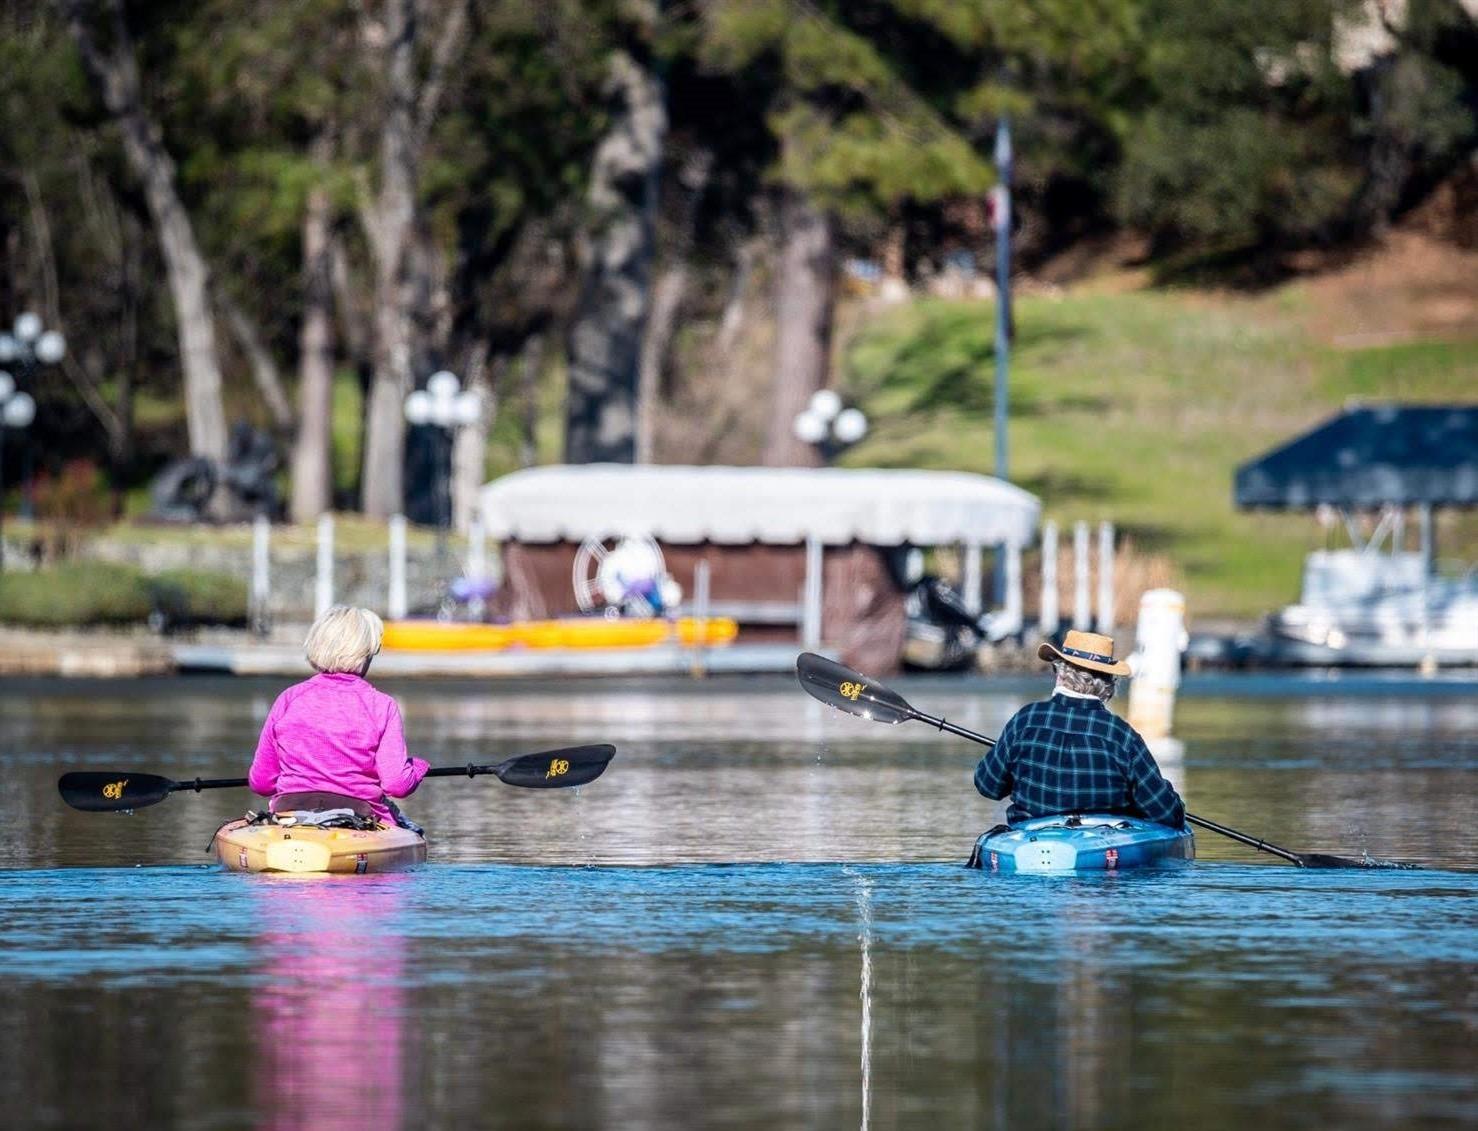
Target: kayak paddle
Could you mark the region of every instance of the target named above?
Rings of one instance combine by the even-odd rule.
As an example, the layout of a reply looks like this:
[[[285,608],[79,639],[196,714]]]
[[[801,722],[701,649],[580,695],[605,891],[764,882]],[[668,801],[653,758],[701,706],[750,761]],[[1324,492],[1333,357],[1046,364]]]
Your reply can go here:
[[[202,779],[180,782],[156,775],[118,771],[85,771],[64,773],[57,785],[63,800],[73,808],[90,812],[111,812],[132,810],[160,803],[174,792],[247,787],[247,778]],[[430,768],[425,777],[473,777],[492,774],[507,785],[538,789],[580,786],[598,778],[616,753],[614,745],[592,744],[517,756],[496,764]]]
[[[994,739],[917,710],[895,691],[841,664],[814,653],[802,653],[797,660],[796,671],[801,687],[815,699],[852,715],[894,725],[908,721],[919,721],[938,729],[987,746],[995,746]],[[1331,855],[1295,853],[1214,822],[1186,813],[1187,822],[1307,868],[1411,868],[1415,866],[1368,857],[1354,858]]]

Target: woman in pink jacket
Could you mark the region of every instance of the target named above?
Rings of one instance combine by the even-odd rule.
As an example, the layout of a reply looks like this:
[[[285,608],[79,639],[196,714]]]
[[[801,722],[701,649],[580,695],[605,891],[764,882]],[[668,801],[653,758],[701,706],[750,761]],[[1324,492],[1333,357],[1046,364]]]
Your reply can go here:
[[[384,626],[377,614],[362,608],[335,606],[323,614],[310,630],[305,642],[306,658],[319,674],[287,689],[276,699],[263,728],[248,778],[251,790],[269,798],[272,812],[350,808],[360,815],[414,829],[389,799],[406,797],[416,789],[429,767],[425,760],[408,756],[399,708],[394,699],[371,686],[364,677],[380,646]]]

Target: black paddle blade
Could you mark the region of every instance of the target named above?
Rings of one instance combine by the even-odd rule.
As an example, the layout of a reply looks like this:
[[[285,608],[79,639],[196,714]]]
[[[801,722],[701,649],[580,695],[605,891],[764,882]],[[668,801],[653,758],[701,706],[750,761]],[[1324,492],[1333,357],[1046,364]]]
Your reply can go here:
[[[506,784],[529,788],[562,788],[582,785],[594,780],[600,776],[616,753],[616,748],[608,743],[567,748],[520,756],[492,768],[493,772]]]
[[[815,699],[848,713],[875,721],[896,724],[916,718],[918,714],[900,695],[885,686],[825,657],[812,653],[803,653],[797,658],[796,671],[800,686]]]
[[[1412,870],[1418,866],[1365,856],[1360,858],[1354,858],[1322,854],[1298,854],[1299,866],[1308,868],[1337,869],[1363,868]]]
[[[91,812],[128,811],[159,803],[168,797],[175,784],[172,780],[154,775],[119,771],[115,772],[68,772],[58,780],[58,789],[64,801],[75,809]]]

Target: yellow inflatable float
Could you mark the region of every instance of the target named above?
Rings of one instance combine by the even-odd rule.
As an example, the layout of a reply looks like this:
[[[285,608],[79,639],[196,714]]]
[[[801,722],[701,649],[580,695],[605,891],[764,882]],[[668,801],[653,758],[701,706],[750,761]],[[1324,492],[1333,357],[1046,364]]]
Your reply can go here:
[[[391,651],[497,651],[517,648],[558,649],[638,648],[672,644],[688,647],[720,647],[731,643],[738,634],[738,625],[732,618],[618,619],[592,617],[520,622],[505,625],[469,624],[434,621],[391,621],[384,626],[383,649]]]

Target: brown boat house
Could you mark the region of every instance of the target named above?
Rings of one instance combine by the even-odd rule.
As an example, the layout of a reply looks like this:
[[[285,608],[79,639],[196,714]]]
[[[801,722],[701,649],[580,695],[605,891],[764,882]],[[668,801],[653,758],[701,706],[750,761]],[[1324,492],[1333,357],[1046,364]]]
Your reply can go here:
[[[586,564],[623,539],[651,539],[660,550],[667,571],[682,589],[680,615],[730,616],[740,624],[739,644],[769,643],[832,651],[845,662],[880,674],[898,667],[906,630],[905,587],[896,563],[910,549],[958,545],[964,553],[966,598],[980,607],[982,550],[1000,546],[1009,564],[1005,607],[1021,610],[1019,554],[1034,538],[1041,506],[1032,494],[1001,480],[963,472],[875,469],[583,465],[542,467],[515,472],[484,486],[478,505],[488,537],[501,545],[502,585],[495,605],[498,615],[519,621],[579,614],[577,561]]]

